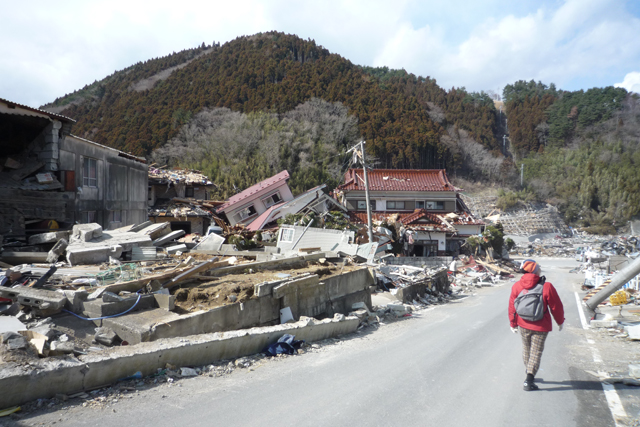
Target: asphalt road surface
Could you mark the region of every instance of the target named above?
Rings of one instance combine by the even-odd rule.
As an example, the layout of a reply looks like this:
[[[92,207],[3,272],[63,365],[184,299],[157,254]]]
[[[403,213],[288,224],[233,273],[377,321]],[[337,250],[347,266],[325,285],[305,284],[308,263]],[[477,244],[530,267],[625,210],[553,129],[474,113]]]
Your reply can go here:
[[[582,327],[574,293],[581,277],[567,272],[575,264],[568,261],[540,260],[545,275],[556,287],[565,306],[566,326],[561,333],[556,328],[548,337],[538,377],[539,391],[525,392],[522,388],[525,375],[521,354],[520,336],[510,332],[507,316],[507,305],[511,284],[481,289],[473,296],[417,313],[411,318],[368,330],[305,354],[269,361],[253,370],[241,369],[222,377],[199,376],[153,386],[100,408],[69,404],[23,415],[18,420],[0,419],[0,426],[16,425],[113,426],[348,426],[556,426],[616,426],[600,380],[586,371],[597,370]]]

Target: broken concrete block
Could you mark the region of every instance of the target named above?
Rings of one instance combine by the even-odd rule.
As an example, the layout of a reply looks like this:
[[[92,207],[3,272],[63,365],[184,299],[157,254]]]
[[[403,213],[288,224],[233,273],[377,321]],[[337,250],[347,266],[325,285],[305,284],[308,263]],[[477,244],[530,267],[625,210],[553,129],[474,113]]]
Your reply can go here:
[[[99,224],[93,223],[87,224],[77,224],[73,226],[72,233],[70,238],[72,242],[87,242],[91,240],[102,236],[103,229]]]
[[[357,310],[365,310],[369,315],[369,310],[365,302],[357,302],[352,304],[352,310],[356,311]]]
[[[152,225],[153,223],[150,221],[145,221],[145,222],[135,225],[128,229],[129,232],[139,232]]]
[[[106,302],[102,299],[90,300],[83,303],[83,311],[84,315],[90,318],[109,316],[120,314],[130,309],[135,305],[135,310],[155,308],[156,304],[155,299],[152,295],[140,295],[139,301],[137,295],[126,298],[118,302]]]
[[[59,292],[26,287],[7,288],[0,288],[0,297],[8,298],[18,302],[22,305],[34,307],[40,309],[55,310],[59,310],[63,308],[67,300],[64,294]]]
[[[109,257],[118,258],[122,255],[123,247],[119,245],[106,246],[77,247],[77,246],[67,248],[67,253],[66,258],[70,265],[91,264],[98,264],[109,261]]]
[[[175,310],[175,305],[176,295],[169,295],[162,293],[154,293],[155,300],[158,304],[159,308],[171,311]]]
[[[68,245],[68,241],[64,239],[60,239],[49,252],[47,256],[47,263],[56,263],[60,257],[65,251]]]
[[[8,340],[15,337],[19,336],[21,335],[16,332],[18,331],[5,331],[7,332],[2,332],[2,334],[0,334],[0,343],[5,344],[6,344]]]
[[[183,230],[177,230],[169,233],[153,241],[152,244],[155,246],[161,246],[174,240],[185,235],[185,231]]]
[[[628,325],[630,326],[625,326],[624,329],[627,333],[628,334],[628,338],[632,340],[640,340],[640,325]]]
[[[96,328],[96,333],[93,339],[98,343],[108,346],[112,346],[118,338],[117,334],[111,329],[106,327]]]
[[[56,330],[52,329],[52,327],[48,325],[42,325],[28,330],[37,333],[41,335],[46,338],[47,341],[49,341],[56,337],[57,333]]]
[[[196,370],[192,368],[184,367],[179,368],[181,369],[180,376],[183,377],[197,376],[198,375]]]
[[[178,252],[185,252],[188,250],[186,245],[184,244],[180,244],[178,245],[170,246],[166,248],[167,253],[170,254],[175,254]]]
[[[102,299],[105,303],[114,302],[119,302],[124,301],[124,298],[112,292],[107,291],[102,294]]]
[[[19,334],[11,334],[7,339],[3,339],[8,349],[11,350],[26,349],[28,345],[27,339],[23,336]]]
[[[152,224],[136,232],[140,234],[147,235],[153,240],[155,240],[170,233],[171,231],[170,225],[169,221],[164,223],[160,223]]]
[[[85,290],[64,290],[63,292],[67,300],[66,309],[75,313],[79,314],[82,312],[83,302],[87,300],[88,296],[88,292]]]
[[[34,235],[30,237],[28,241],[29,245],[55,243],[62,239],[68,239],[70,234],[69,231],[60,231],[56,232],[51,232],[39,234]]]
[[[26,331],[20,331],[20,334],[24,336],[28,341],[37,351],[39,355],[45,355],[45,346],[49,339],[48,337],[41,334],[32,330]]]
[[[617,327],[618,325],[618,321],[614,320],[597,320],[595,319],[590,321],[590,327],[595,328],[610,328]]]
[[[60,341],[53,341],[50,345],[50,351],[51,349],[50,355],[59,355],[70,354],[74,352],[75,348],[73,342],[69,341],[64,342]]]

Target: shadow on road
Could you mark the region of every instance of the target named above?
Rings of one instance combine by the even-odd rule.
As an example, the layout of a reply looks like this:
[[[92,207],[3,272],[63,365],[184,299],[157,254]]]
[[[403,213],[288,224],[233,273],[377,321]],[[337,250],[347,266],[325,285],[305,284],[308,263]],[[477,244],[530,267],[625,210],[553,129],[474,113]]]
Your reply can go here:
[[[583,390],[602,391],[602,385],[600,381],[582,380],[551,381],[546,381],[542,379],[536,379],[535,381],[539,387],[539,391],[558,391],[579,390]],[[548,385],[552,385],[552,387],[545,387]]]

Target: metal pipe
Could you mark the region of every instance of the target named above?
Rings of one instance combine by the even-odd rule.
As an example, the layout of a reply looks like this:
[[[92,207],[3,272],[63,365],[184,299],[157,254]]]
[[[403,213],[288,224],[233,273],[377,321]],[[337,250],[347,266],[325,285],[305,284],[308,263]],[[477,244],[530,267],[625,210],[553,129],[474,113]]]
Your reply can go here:
[[[634,260],[634,261],[614,275],[611,280],[610,284],[594,295],[585,303],[591,310],[595,310],[598,305],[605,300],[616,291],[640,273],[640,256]]]

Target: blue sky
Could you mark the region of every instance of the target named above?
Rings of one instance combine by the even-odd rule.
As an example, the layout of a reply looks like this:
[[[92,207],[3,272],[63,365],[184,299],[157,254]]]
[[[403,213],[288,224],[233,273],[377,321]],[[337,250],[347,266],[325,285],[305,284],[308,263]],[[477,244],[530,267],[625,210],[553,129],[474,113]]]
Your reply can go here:
[[[434,77],[442,88],[463,87],[475,91],[491,91],[501,94],[503,86],[518,80],[537,80],[568,90],[618,85],[640,93],[640,0],[505,0],[381,1],[377,0],[325,1],[258,0],[185,2],[162,0],[147,2],[133,0],[49,1],[33,0],[28,2],[5,2],[0,21],[0,97],[37,107],[135,63],[206,43],[229,41],[239,36],[274,30],[314,39],[317,43],[357,64],[405,69],[413,74]]]

